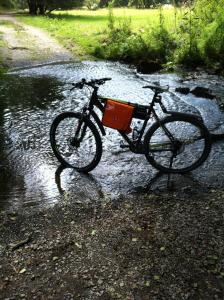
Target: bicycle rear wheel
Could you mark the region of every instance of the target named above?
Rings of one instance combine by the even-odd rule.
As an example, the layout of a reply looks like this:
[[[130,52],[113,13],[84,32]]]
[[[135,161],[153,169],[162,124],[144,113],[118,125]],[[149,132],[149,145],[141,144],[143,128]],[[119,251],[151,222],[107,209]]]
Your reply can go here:
[[[202,122],[195,117],[185,116],[169,116],[160,121],[155,123],[147,132],[144,141],[144,145],[146,153],[146,157],[150,164],[160,171],[167,173],[186,173],[195,169],[201,165],[205,161],[209,154],[211,149],[211,140],[209,132]]]
[[[65,166],[74,168],[80,172],[88,172],[95,168],[99,162],[101,158],[102,152],[102,143],[101,138],[94,124],[88,119],[84,117],[79,113],[70,112],[66,112],[57,116],[53,122],[51,126],[50,133],[50,140],[53,151],[58,160]]]

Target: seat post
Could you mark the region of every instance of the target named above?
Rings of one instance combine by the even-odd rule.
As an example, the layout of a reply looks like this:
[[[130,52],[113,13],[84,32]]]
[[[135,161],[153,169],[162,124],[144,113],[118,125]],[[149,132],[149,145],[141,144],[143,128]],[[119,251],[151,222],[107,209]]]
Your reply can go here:
[[[156,101],[157,95],[158,97],[158,93],[159,92],[155,91],[153,97],[153,98],[150,104],[150,111],[151,111]]]

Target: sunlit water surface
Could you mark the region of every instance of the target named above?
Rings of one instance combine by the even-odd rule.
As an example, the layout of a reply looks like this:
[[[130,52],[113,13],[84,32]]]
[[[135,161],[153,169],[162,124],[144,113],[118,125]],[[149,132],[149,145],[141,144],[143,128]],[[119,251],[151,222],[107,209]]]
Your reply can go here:
[[[150,90],[142,89],[146,82],[158,82],[162,85],[169,85],[172,92],[177,87],[182,86],[193,87],[197,85],[211,88],[217,96],[224,97],[224,87],[222,77],[203,75],[200,79],[183,81],[180,75],[173,74],[141,75],[136,73],[135,69],[117,63],[101,62],[84,62],[82,63],[69,63],[48,65],[11,72],[0,84],[0,208],[7,210],[24,210],[28,212],[34,209],[47,207],[64,200],[68,195],[75,201],[99,201],[108,197],[113,199],[142,192],[149,193],[153,189],[163,189],[166,184],[166,176],[154,181],[157,171],[149,165],[144,156],[134,154],[120,149],[120,138],[115,131],[107,129],[107,134],[103,141],[103,155],[100,163],[89,176],[78,173],[70,169],[59,169],[59,164],[52,152],[49,141],[49,132],[50,126],[55,116],[64,111],[79,111],[86,102],[89,94],[88,90],[75,90],[70,94],[69,89],[69,83],[78,81],[83,78],[87,79],[109,77],[113,79],[100,88],[100,94],[137,103],[148,104],[153,95]],[[211,131],[219,133],[224,131],[224,117],[215,100],[211,100],[195,97],[191,94],[184,96],[177,93],[172,96],[166,92],[163,96],[165,106],[171,110],[200,114]],[[209,159],[199,168],[187,177],[175,176],[174,180],[177,188],[182,188],[189,185],[198,187],[209,186],[222,186],[224,181],[224,142],[214,143]]]

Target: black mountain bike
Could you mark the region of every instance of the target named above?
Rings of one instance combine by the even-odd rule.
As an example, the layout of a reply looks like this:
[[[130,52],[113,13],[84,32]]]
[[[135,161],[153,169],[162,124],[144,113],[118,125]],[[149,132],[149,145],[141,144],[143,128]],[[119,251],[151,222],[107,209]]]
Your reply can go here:
[[[155,85],[143,86],[154,91],[154,95],[150,105],[141,105],[134,103],[127,103],[134,107],[133,118],[141,120],[141,128],[133,131],[132,138],[125,131],[117,130],[127,144],[120,145],[123,148],[129,148],[133,153],[140,154],[144,154],[151,165],[160,171],[167,173],[185,173],[193,170],[200,166],[207,158],[211,149],[211,138],[208,130],[203,123],[201,117],[195,115],[184,113],[168,111],[162,102],[161,93],[168,92],[168,88]],[[88,102],[84,107],[81,112],[66,112],[62,113],[55,118],[51,126],[50,133],[50,140],[53,151],[58,160],[65,166],[73,168],[80,172],[88,172],[94,169],[100,161],[102,153],[102,141],[100,133],[106,135],[102,122],[94,108],[98,108],[103,114],[105,109],[105,103],[108,99],[98,95],[99,86],[112,78],[103,78],[89,81],[83,79],[77,83],[73,83],[72,89],[77,88],[81,89],[85,86],[92,88],[92,93]],[[160,119],[155,109],[156,103],[167,116]],[[150,118],[154,118],[155,122],[147,129],[147,125]]]

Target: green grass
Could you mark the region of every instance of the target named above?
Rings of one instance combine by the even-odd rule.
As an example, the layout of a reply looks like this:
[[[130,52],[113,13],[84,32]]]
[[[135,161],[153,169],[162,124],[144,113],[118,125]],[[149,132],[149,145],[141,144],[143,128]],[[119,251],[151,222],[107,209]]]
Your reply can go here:
[[[112,20],[109,27],[108,9],[101,9],[94,11],[81,9],[66,11],[57,11],[48,17],[33,17],[24,14],[17,17],[23,22],[43,29],[53,36],[63,45],[74,53],[77,58],[84,59],[90,57],[96,57],[106,59],[123,61],[137,65],[147,62],[153,62],[157,63],[161,66],[178,63],[193,67],[199,66],[203,66],[211,67],[215,65],[218,71],[224,72],[224,63],[223,59],[224,51],[224,21],[223,0],[221,4],[217,6],[217,0],[197,0],[194,7],[174,9],[150,9],[114,8]]]
[[[5,68],[3,66],[3,62],[2,51],[5,46],[5,44],[2,38],[2,33],[0,30],[0,75],[3,73]]]
[[[95,11],[83,10],[78,10],[72,10],[67,12],[63,11],[54,12],[53,16],[47,17],[32,17],[25,15],[18,16],[18,19],[27,24],[35,26],[44,29],[57,39],[62,44],[67,48],[73,51],[77,55],[82,58],[90,55],[94,55],[96,47],[99,47],[103,39],[107,36],[106,32],[108,24],[108,9],[100,9]],[[159,23],[159,10],[151,9],[146,10],[122,8],[116,8],[112,10],[116,21],[121,22],[125,19],[131,18],[131,26],[134,31],[143,31],[147,28],[156,27]],[[170,32],[175,31],[175,18],[174,9],[167,9],[163,11],[165,26]],[[182,10],[177,10],[177,19],[182,15]]]
[[[12,22],[5,20],[0,20],[0,26],[6,26],[11,27],[15,27],[15,26]]]
[[[127,18],[131,18],[132,20],[133,27],[137,29],[147,26],[155,26],[159,24],[159,9],[147,9],[121,8],[113,8],[113,12],[115,19],[120,20]],[[67,18],[71,20],[80,20],[83,24],[87,22],[95,25],[99,27],[102,26],[106,26],[108,18],[108,9],[101,9],[96,11],[82,10],[74,10],[67,12],[55,12],[55,15]],[[169,28],[174,25],[174,9],[167,9],[163,10],[165,18],[165,22]],[[181,13],[180,9],[178,13]]]

